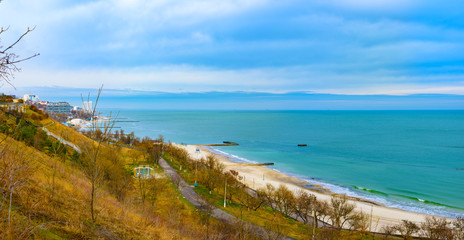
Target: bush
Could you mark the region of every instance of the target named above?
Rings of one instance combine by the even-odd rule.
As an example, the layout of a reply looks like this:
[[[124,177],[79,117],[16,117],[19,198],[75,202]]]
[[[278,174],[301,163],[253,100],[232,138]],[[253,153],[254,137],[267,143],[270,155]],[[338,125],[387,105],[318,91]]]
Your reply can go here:
[[[422,231],[424,236],[430,239],[445,240],[453,240],[454,236],[453,235],[453,228],[452,228],[450,223],[444,218],[438,218],[434,216],[430,217],[427,217],[425,222],[421,224]]]
[[[37,128],[36,127],[32,125],[28,125],[20,128],[20,140],[24,141],[25,142],[29,145],[33,145],[34,141],[34,137],[37,132]]]

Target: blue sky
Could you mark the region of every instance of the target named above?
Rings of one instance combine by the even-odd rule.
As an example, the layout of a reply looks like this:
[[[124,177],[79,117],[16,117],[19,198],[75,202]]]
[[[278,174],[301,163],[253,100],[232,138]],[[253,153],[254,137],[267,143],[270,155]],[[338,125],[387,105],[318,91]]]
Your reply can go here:
[[[315,0],[311,1],[229,0],[174,1],[160,0],[106,0],[84,1],[52,0],[5,0],[0,3],[0,25],[10,29],[0,37],[4,46],[30,27],[37,27],[15,50],[24,56],[39,52],[40,56],[21,65],[23,71],[17,74],[13,84],[20,90],[30,87],[97,88],[103,83],[107,89],[179,93],[188,92],[232,92],[236,91],[276,93],[303,92],[324,94],[367,95],[454,94],[464,95],[464,2],[448,0]]]

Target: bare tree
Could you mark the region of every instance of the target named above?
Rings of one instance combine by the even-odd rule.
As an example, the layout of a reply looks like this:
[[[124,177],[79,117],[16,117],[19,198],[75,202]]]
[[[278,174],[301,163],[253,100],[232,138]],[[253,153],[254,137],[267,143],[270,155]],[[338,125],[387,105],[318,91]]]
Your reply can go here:
[[[276,190],[274,193],[274,202],[275,206],[280,212],[286,216],[288,216],[289,215],[293,205],[295,201],[295,197],[293,193],[284,185],[280,185]]]
[[[261,192],[265,200],[265,203],[271,207],[275,206],[274,205],[274,198],[275,188],[272,184],[268,183],[267,183],[265,188],[258,189],[258,192]]]
[[[404,239],[408,240],[409,239],[413,239],[413,237],[420,229],[420,228],[416,223],[406,220],[402,220],[402,223],[394,226],[396,231],[400,233],[403,238]]]
[[[151,202],[153,208],[158,195],[162,192],[164,191],[164,187],[165,185],[157,182],[155,177],[148,179],[149,188],[148,191],[148,196]]]
[[[464,239],[464,217],[457,217],[453,222],[453,231],[456,238],[456,239],[460,239],[460,240]]]
[[[279,211],[283,214],[287,216],[291,213],[291,211],[295,209],[295,202],[296,200],[294,194],[284,185],[280,185],[277,189],[273,186],[271,184],[267,184],[265,188],[258,191],[263,196],[262,199],[270,206],[275,209]]]
[[[11,50],[24,38],[24,37],[35,29],[35,28],[28,28],[26,32],[21,35],[18,39],[11,44],[6,47],[0,46],[0,82],[3,81],[12,86],[11,81],[13,78],[15,72],[19,72],[21,69],[16,65],[19,63],[40,55],[39,53],[33,55],[28,57],[22,58]],[[0,28],[0,35],[7,31],[8,29]]]
[[[50,150],[52,154],[49,159],[51,163],[51,171],[50,175],[47,175],[48,188],[49,194],[49,199],[53,205],[54,203],[55,205],[55,196],[56,184],[55,182],[57,173],[58,163],[58,158],[62,158],[64,162],[66,156],[59,153],[65,149],[66,149],[65,145],[57,141],[57,142],[53,143],[51,148]]]
[[[295,203],[293,206],[293,211],[306,225],[312,218],[313,220],[313,211],[315,211],[316,198],[317,197],[312,194],[308,194],[305,190],[300,190],[295,198]],[[313,226],[318,227],[314,225],[314,223],[313,222]]]
[[[225,177],[223,173],[224,169],[224,166],[220,163],[213,157],[208,155],[207,159],[201,162],[201,165],[205,167],[199,171],[199,179],[202,184],[210,191],[210,195],[217,187],[222,186],[223,178]]]
[[[138,176],[138,181],[140,196],[141,197],[142,205],[145,203],[146,195],[147,197],[148,187],[148,183],[147,179],[145,179],[140,176]]]
[[[327,219],[330,215],[330,207],[328,202],[326,201],[316,201],[315,204],[315,215],[316,221],[328,222],[327,221]]]
[[[390,238],[394,233],[396,231],[395,227],[391,226],[383,226],[381,229],[381,231],[383,234],[384,235],[382,239],[386,239],[384,240],[390,239]]]
[[[91,107],[90,111],[92,116],[91,120],[92,122],[89,133],[90,138],[94,140],[93,142],[85,141],[84,139],[81,150],[86,159],[85,164],[85,172],[91,183],[91,189],[88,198],[92,221],[94,224],[96,220],[95,203],[96,205],[97,194],[99,189],[103,183],[103,166],[100,159],[102,150],[104,143],[108,142],[111,135],[111,132],[114,126],[115,122],[110,114],[106,119],[100,119],[100,116],[96,109],[103,87],[103,85],[99,90],[96,98],[95,105]],[[90,93],[87,98],[87,101],[90,101]],[[85,99],[81,96],[83,103]]]
[[[453,235],[453,230],[450,224],[446,219],[447,218],[440,218],[433,216],[431,217],[426,217],[426,221],[422,223],[421,222],[421,227],[424,237],[431,239],[444,240],[453,240],[454,236]]]
[[[341,196],[333,196],[331,199],[330,212],[329,216],[332,223],[336,228],[341,229],[344,227],[345,223],[352,220],[357,217],[355,211],[354,212],[355,206],[355,205],[347,201],[347,197],[345,195]]]
[[[369,226],[370,220],[369,216],[361,211],[362,212],[356,212],[350,216],[349,217],[348,221],[350,229],[365,234],[370,234],[369,230]]]
[[[251,209],[251,210],[255,211],[261,207],[265,202],[265,200],[264,196],[261,191],[258,191],[254,194],[249,194],[251,193],[247,191],[247,189],[245,185],[241,185],[239,190],[237,192],[236,197],[239,202],[249,210]]]
[[[243,184],[237,180],[238,178],[238,172],[237,172],[234,170],[230,170],[230,171],[225,173],[225,178],[227,182],[227,200],[228,202],[232,202],[233,198],[238,194],[238,191],[240,191]]]
[[[25,239],[31,236],[36,231],[44,226],[46,224],[34,224],[30,221],[26,223],[16,224],[15,226],[15,218],[16,214],[13,213],[13,201],[14,196],[22,196],[18,193],[23,189],[26,189],[30,180],[30,177],[33,172],[33,159],[28,156],[24,149],[14,148],[9,144],[1,144],[0,147],[0,239]],[[6,207],[7,213],[3,214],[5,203]],[[6,226],[2,225],[6,222]]]

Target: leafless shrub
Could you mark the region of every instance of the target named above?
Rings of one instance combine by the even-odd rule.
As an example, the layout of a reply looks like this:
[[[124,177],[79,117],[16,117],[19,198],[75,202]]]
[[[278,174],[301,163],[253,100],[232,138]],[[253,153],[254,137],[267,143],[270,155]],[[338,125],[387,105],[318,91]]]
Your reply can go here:
[[[395,230],[400,233],[400,234],[403,238],[404,239],[412,239],[415,234],[420,230],[420,227],[416,224],[413,222],[406,220],[402,220],[402,223],[394,226]]]
[[[199,179],[202,184],[210,191],[210,193],[220,186],[222,186],[224,181],[225,175],[223,174],[224,168],[224,166],[220,163],[213,157],[212,156],[208,156],[206,160],[201,161],[200,164],[202,168],[199,172]]]
[[[285,185],[281,185],[276,189],[272,184],[266,184],[266,188],[257,190],[261,194],[263,199],[266,204],[281,212],[282,214],[287,215],[291,214],[295,209],[294,205],[296,200],[294,195]]]
[[[339,229],[345,228],[344,227],[347,222],[348,222],[353,220],[358,217],[355,211],[354,212],[355,206],[355,205],[347,201],[347,197],[343,195],[344,196],[333,196],[331,199],[330,206],[329,217],[333,226]]]
[[[34,159],[29,156],[24,149],[20,149],[9,144],[0,144],[0,239],[25,239],[30,237],[35,232],[40,229],[45,227],[45,224],[37,224],[28,219],[24,219],[17,215],[13,209],[14,197],[19,198],[24,195],[20,193],[20,192],[27,188],[32,174],[35,168],[33,162]],[[29,216],[32,212],[34,204],[29,211]]]
[[[237,192],[236,196],[238,201],[249,210],[251,210],[255,211],[261,207],[265,202],[265,199],[261,191],[258,191],[255,196],[252,196],[252,194],[248,193],[246,189],[246,186],[242,185],[241,190],[237,191]]]
[[[96,214],[95,207],[98,194],[100,188],[103,184],[104,176],[104,166],[102,163],[102,150],[105,144],[110,138],[112,129],[113,129],[115,122],[111,115],[107,119],[102,122],[96,121],[99,117],[98,111],[96,111],[99,99],[103,90],[103,86],[99,89],[94,106],[90,106],[92,108],[87,110],[91,112],[92,120],[91,128],[88,133],[90,138],[94,140],[94,142],[89,142],[85,139],[83,139],[81,147],[82,153],[84,157],[84,171],[91,184],[90,192],[86,197],[89,203],[92,223],[95,223],[96,219]],[[90,102],[90,93],[87,98],[87,102]],[[82,103],[84,99],[81,95]]]
[[[306,224],[313,219],[313,213],[315,210],[316,201],[317,201],[316,197],[312,194],[308,194],[306,191],[300,190],[296,196],[295,199],[295,203],[293,206],[293,212]]]
[[[230,170],[230,172],[226,172],[225,175],[225,179],[227,182],[227,189],[226,193],[227,200],[228,202],[232,202],[234,197],[236,197],[242,189],[243,184],[242,183],[238,181],[238,172],[233,171],[235,170]]]
[[[328,202],[326,201],[316,201],[315,206],[316,214],[316,218],[321,221],[323,222],[327,222],[327,220],[330,216],[330,207]]]
[[[381,232],[384,236],[383,235],[383,239],[385,239],[385,240],[390,238],[396,231],[395,227],[391,226],[384,226],[381,228]]]
[[[456,239],[463,240],[464,238],[464,217],[457,217],[453,222],[453,229],[454,235]]]
[[[369,225],[369,220],[370,220],[368,216],[362,212],[356,212],[350,216],[348,221],[349,227],[349,229],[363,233],[363,234],[368,233]]]
[[[267,183],[265,188],[258,189],[258,192],[260,192],[264,199],[266,204],[272,207],[273,207],[274,203],[274,199],[275,187],[271,184]]]
[[[276,190],[274,194],[274,203],[276,208],[283,214],[287,216],[290,214],[291,210],[293,207],[295,201],[295,197],[293,193],[284,185],[280,185]]]
[[[426,217],[426,221],[422,223],[421,222],[421,227],[423,236],[430,239],[445,240],[453,240],[454,236],[453,235],[453,230],[449,222],[444,218],[438,218],[434,216],[430,217]]]

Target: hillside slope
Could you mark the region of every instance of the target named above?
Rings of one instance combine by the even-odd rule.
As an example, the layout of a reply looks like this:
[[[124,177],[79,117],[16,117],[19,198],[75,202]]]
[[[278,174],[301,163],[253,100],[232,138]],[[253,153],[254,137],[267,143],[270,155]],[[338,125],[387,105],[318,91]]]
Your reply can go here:
[[[85,154],[79,154],[45,134],[38,126],[48,125],[50,131],[77,145],[92,144],[92,140],[69,128],[57,123],[53,125],[50,119],[31,118],[35,113],[29,111],[17,118],[0,112],[0,192],[0,239],[126,239],[203,239],[206,231],[217,238],[234,239],[230,228],[197,212],[195,208],[182,199],[174,186],[165,176],[161,169],[143,152],[137,150],[108,145],[102,146],[98,161],[99,178],[95,198],[95,221],[91,221],[90,202],[91,182],[89,176],[89,163]],[[132,175],[132,167],[142,164],[152,166],[156,172],[156,178],[151,180],[135,179]]]

